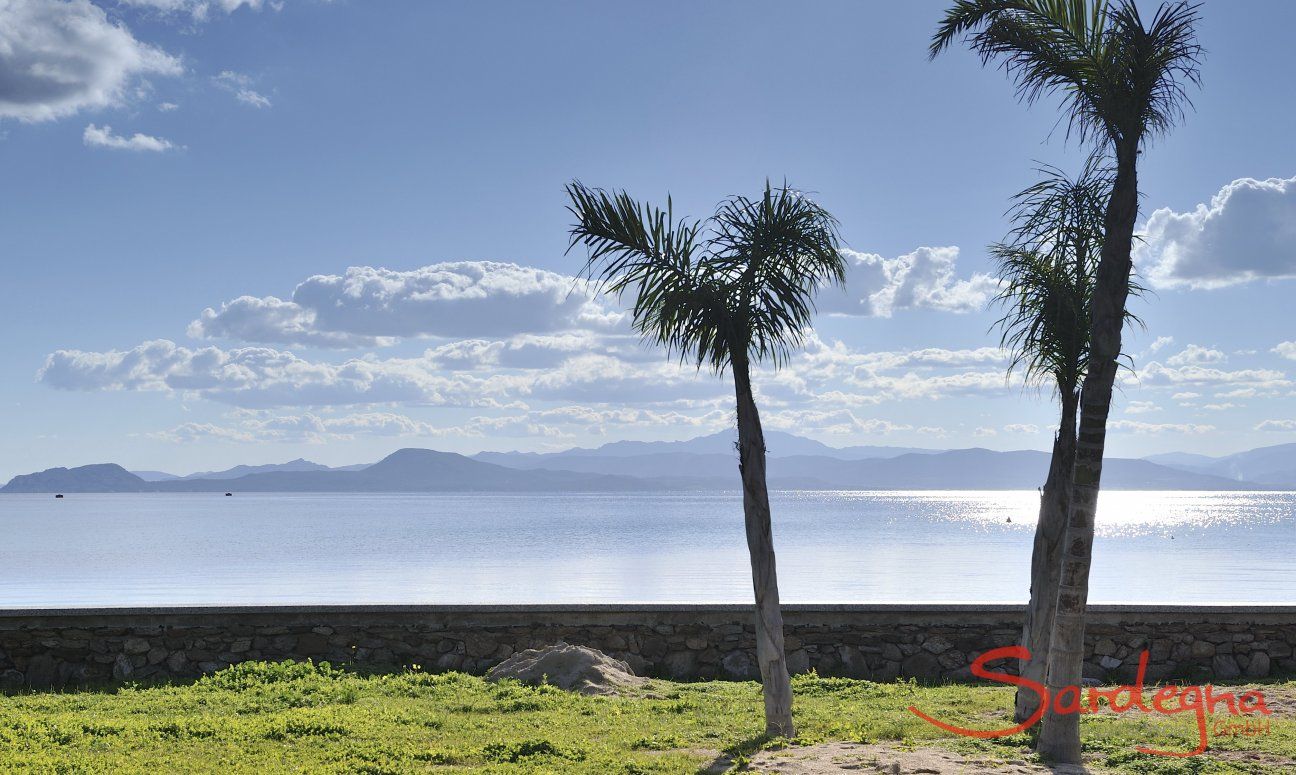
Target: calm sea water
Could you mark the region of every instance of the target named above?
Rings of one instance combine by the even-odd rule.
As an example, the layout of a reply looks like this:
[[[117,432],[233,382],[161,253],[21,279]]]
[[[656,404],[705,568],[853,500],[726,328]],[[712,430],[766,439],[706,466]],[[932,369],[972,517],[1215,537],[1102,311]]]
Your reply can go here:
[[[751,594],[739,494],[689,494],[543,495],[204,494],[0,496],[0,607],[177,604],[357,603],[746,602]],[[1037,499],[1035,492],[779,492],[772,497],[782,597],[790,602],[1024,601]],[[1093,602],[1296,603],[1296,493],[1110,493],[1102,494],[1091,596]]]

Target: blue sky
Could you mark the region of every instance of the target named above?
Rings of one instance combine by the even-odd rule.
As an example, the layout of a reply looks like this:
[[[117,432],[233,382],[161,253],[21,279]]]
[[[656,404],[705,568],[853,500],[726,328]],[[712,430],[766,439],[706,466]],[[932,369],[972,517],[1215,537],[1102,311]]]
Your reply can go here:
[[[959,49],[929,63],[924,52],[944,2],[624,4],[181,0],[14,0],[0,9],[0,244],[7,276],[0,313],[7,356],[0,387],[7,425],[0,475],[104,461],[179,472],[303,456],[333,465],[372,460],[404,445],[456,450],[561,448],[623,438],[683,438],[724,428],[733,420],[728,385],[638,347],[613,301],[588,297],[571,281],[581,257],[567,255],[563,184],[574,178],[658,201],[671,194],[678,212],[705,216],[723,195],[757,191],[767,177],[809,190],[841,220],[853,267],[850,286],[818,320],[806,355],[759,380],[766,422],[832,443],[1046,449],[1055,415],[1049,393],[1006,382],[985,302],[993,290],[984,245],[1002,237],[1007,198],[1032,180],[1035,160],[1075,169],[1084,151],[1067,141],[1053,104],[1018,105],[1004,76]],[[1135,307],[1148,326],[1126,338],[1138,370],[1125,381],[1114,417],[1111,453],[1132,456],[1179,449],[1216,454],[1296,440],[1296,338],[1290,304],[1296,273],[1296,106],[1288,97],[1294,4],[1215,2],[1202,6],[1203,85],[1183,126],[1148,149],[1141,171],[1145,244],[1136,260],[1154,293]]]

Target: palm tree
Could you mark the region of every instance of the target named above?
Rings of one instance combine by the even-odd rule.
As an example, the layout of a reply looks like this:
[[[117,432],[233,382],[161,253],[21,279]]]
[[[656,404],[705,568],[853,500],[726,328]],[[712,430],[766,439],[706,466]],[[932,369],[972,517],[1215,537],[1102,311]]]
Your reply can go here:
[[[1061,551],[1070,501],[1072,471],[1076,446],[1076,420],[1081,384],[1087,365],[1094,272],[1103,235],[1103,216],[1112,178],[1096,156],[1091,158],[1075,181],[1054,167],[1041,167],[1041,180],[1015,196],[1009,217],[1014,226],[1006,241],[990,246],[1002,284],[996,300],[1007,309],[997,324],[1002,332],[1001,345],[1010,352],[1009,370],[1021,369],[1027,383],[1051,383],[1060,403],[1060,420],[1041,497],[1032,555],[1030,596],[1023,627],[1022,644],[1031,654],[1020,675],[1042,684],[1045,678],[1061,565]],[[1032,716],[1038,708],[1038,694],[1028,691],[1017,691],[1014,717],[1019,724]]]
[[[773,188],[767,183],[762,198],[730,197],[706,221],[675,220],[669,196],[665,210],[636,202],[624,192],[612,193],[573,182],[566,187],[576,224],[570,230],[569,250],[583,244],[589,253],[584,273],[611,294],[633,296],[633,325],[645,339],[718,374],[731,370],[735,388],[739,459],[746,532],[754,585],[757,658],[762,677],[767,735],[793,737],[792,696],[784,644],[766,478],[766,448],[751,381],[751,363],[768,360],[777,368],[801,343],[814,311],[813,296],[824,285],[845,283],[845,263],[840,253],[837,222],[828,212],[801,193],[787,187]]]
[[[1163,3],[1146,26],[1134,0],[1107,2],[1084,0],[958,0],[945,16],[929,47],[932,57],[963,37],[984,62],[1001,61],[1026,103],[1054,94],[1062,98],[1069,131],[1077,132],[1081,142],[1092,141],[1115,160],[1115,175],[1104,215],[1104,233],[1092,302],[1089,365],[1083,383],[1077,448],[1073,471],[1073,489],[1046,684],[1052,689],[1079,684],[1082,676],[1084,625],[1095,518],[1107,424],[1117,369],[1132,264],[1131,251],[1139,197],[1137,178],[1138,157],[1146,141],[1171,129],[1189,104],[1187,85],[1198,83],[1201,49],[1194,36],[1199,7],[1187,2]],[[1066,763],[1080,762],[1079,715],[1048,712],[1037,748],[1047,758]]]

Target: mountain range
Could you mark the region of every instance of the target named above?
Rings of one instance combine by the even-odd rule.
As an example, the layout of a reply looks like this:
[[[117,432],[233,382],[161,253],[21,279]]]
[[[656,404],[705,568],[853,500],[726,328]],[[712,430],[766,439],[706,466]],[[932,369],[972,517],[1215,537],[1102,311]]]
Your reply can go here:
[[[1231,455],[1215,457],[1183,453],[1172,453],[1150,456],[1146,459],[1155,463],[1193,473],[1201,473],[1246,482],[1277,487],[1291,487],[1296,481],[1296,443],[1259,448]]]
[[[472,456],[422,449],[401,449],[375,463],[333,468],[301,459],[275,465],[239,466],[225,470],[180,476],[157,471],[132,472],[110,463],[47,470],[14,477],[0,493],[155,492],[498,492],[732,490],[739,486],[732,430],[679,442],[614,442],[592,449],[573,449],[553,453],[485,452]],[[877,446],[833,447],[788,433],[772,431],[767,434],[769,484],[774,489],[820,489],[894,490],[915,489],[1035,489],[1042,483],[1048,464],[1048,453],[1029,450],[1000,452],[984,449],[941,450]],[[1296,443],[1218,457],[1173,453],[1141,459],[1110,458],[1105,462],[1103,482],[1110,489],[1189,490],[1296,489]]]

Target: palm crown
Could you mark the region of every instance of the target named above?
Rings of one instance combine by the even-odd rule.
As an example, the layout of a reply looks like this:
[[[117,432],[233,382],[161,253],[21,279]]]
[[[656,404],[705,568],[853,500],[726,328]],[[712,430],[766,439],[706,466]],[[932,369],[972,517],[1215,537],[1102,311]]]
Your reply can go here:
[[[648,340],[719,372],[738,359],[770,360],[779,366],[802,340],[814,311],[813,296],[821,286],[844,283],[845,264],[840,252],[837,222],[829,213],[798,190],[767,184],[760,198],[730,197],[707,220],[675,220],[669,196],[665,210],[634,201],[627,193],[592,189],[575,181],[567,186],[569,209],[577,221],[570,231],[569,250],[583,244],[589,252],[584,272],[603,290],[621,296],[632,290],[634,327]]]
[[[948,11],[929,47],[933,57],[963,35],[985,63],[998,59],[1015,82],[1020,96],[1029,103],[1050,94],[1061,94],[1065,100],[1070,126],[1084,139],[1092,134],[1109,140],[1119,148],[1135,151],[1147,135],[1167,131],[1180,117],[1189,100],[1184,85],[1199,82],[1198,67],[1201,51],[1194,34],[1198,5],[1182,2],[1162,5],[1146,28],[1133,0],[1122,0],[1114,4],[1084,0],[960,0]]]
[[[1083,376],[1087,361],[1091,321],[1089,312],[1098,252],[1102,242],[1105,205],[1111,186],[1111,174],[1092,159],[1074,182],[1056,167],[1041,167],[1041,180],[1016,196],[1009,216],[1014,226],[1005,241],[990,246],[990,252],[997,261],[1002,285],[996,299],[1006,310],[998,322],[1004,347],[1010,352],[1010,369],[1022,368],[1028,382],[1050,377],[1062,393],[1074,392]]]
[[[990,253],[997,262],[1001,286],[995,299],[1006,311],[996,323],[1002,333],[1001,343],[1009,352],[1009,369],[1021,369],[1029,382],[1050,378],[1061,392],[1075,392],[1087,371],[1092,320],[1091,310],[1099,252],[1105,235],[1105,210],[1112,186],[1113,174],[1099,155],[1092,155],[1077,178],[1072,179],[1056,167],[1045,165],[1038,170],[1042,179],[1015,195],[1009,214],[1013,227],[1004,241],[989,246]],[[1145,289],[1131,278],[1129,293],[1140,295]],[[1137,317],[1126,310],[1126,321],[1139,322]]]

